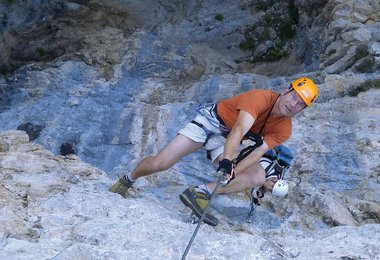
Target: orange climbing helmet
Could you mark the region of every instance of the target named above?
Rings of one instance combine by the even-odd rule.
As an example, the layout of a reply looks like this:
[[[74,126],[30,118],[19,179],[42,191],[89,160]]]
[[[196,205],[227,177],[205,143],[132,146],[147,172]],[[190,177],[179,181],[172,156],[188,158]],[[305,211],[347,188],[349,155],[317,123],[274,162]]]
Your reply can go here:
[[[294,89],[306,104],[308,106],[310,106],[317,99],[318,93],[318,89],[315,83],[310,79],[306,77],[302,77],[302,78],[297,79],[290,84],[290,90]]]

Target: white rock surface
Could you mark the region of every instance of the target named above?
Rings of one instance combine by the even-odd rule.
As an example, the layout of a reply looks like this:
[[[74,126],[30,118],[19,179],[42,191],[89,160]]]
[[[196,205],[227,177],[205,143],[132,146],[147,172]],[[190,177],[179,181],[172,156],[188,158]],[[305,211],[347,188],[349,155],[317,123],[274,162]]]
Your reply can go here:
[[[179,259],[184,251],[196,225],[185,223],[188,213],[177,199],[175,205],[169,200],[158,199],[148,191],[149,186],[141,185],[126,199],[107,191],[112,182],[105,173],[83,162],[75,156],[66,157],[55,156],[38,145],[26,141],[27,135],[20,131],[8,131],[1,133],[1,147],[9,145],[7,150],[0,153],[1,179],[1,211],[0,228],[2,235],[0,239],[0,258],[5,259],[49,259],[53,258],[58,259]],[[285,223],[279,228],[264,230],[242,221],[233,221],[218,213],[221,223],[214,228],[203,224],[188,255],[188,259],[280,259],[285,258],[310,259],[317,255],[322,259],[351,258],[375,259],[379,256],[380,224],[367,224],[356,227],[344,226],[314,231],[303,231],[290,228]],[[325,212],[327,216],[339,217],[339,214],[347,214],[339,211]],[[321,202],[316,208],[333,206],[329,201]],[[157,183],[153,181],[153,185],[170,185],[165,178]],[[169,196],[177,196],[183,187],[178,189]],[[295,213],[289,219],[300,217],[301,212]],[[258,217],[255,222],[259,223],[261,221]],[[232,196],[233,200],[242,200]]]

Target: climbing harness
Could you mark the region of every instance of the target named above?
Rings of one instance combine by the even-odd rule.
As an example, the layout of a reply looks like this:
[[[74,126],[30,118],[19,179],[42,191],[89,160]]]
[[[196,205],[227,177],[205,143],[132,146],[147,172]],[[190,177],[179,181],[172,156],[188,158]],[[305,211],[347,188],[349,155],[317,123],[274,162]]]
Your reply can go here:
[[[206,105],[201,105],[196,109],[197,113],[205,118],[210,124],[212,126],[216,129],[218,129],[217,131],[209,129],[207,127],[200,123],[194,120],[191,121],[191,123],[196,125],[202,129],[206,134],[206,139],[204,143],[203,142],[203,146],[207,146],[206,145],[212,136],[218,135],[227,136],[230,130],[226,127],[222,119],[218,116],[217,111],[217,104],[204,104]]]
[[[194,120],[190,122],[194,124],[201,128],[206,134],[206,139],[202,146],[205,146],[212,137],[216,135],[221,135],[225,137],[229,134],[230,130],[225,124],[218,114],[217,111],[217,104],[206,104],[204,105],[200,105],[197,109],[197,113],[207,119],[210,124],[215,128],[219,129],[219,133],[211,130],[206,127],[202,124]],[[270,115],[279,96],[277,97],[266,114],[260,115],[265,117],[264,122],[258,134],[248,131],[245,136],[245,138],[253,142],[254,144],[248,146],[241,151],[238,157],[233,160],[234,166],[235,166],[257,148],[263,144],[263,138],[261,135],[265,127],[267,121]],[[208,150],[207,154],[207,158],[211,159],[210,155]]]

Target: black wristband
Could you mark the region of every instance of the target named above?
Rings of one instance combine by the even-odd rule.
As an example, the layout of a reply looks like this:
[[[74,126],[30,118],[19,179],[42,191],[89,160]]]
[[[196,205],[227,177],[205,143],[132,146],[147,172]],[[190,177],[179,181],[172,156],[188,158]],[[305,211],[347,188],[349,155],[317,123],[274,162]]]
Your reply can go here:
[[[231,174],[233,169],[233,163],[228,159],[224,159],[219,162],[219,166],[217,170],[217,171],[221,171],[228,174]]]

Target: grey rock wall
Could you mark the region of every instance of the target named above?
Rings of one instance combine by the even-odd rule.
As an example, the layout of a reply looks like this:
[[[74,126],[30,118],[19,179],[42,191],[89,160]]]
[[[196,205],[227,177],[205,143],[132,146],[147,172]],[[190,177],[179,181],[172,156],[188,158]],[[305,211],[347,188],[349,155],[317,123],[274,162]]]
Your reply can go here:
[[[138,180],[130,198],[124,199],[107,191],[117,176],[131,170],[143,156],[158,152],[184,124],[193,118],[197,104],[216,101],[252,88],[265,88],[280,92],[291,80],[304,74],[312,78],[321,86],[318,103],[294,118],[292,138],[286,143],[295,154],[295,161],[289,172],[291,191],[285,199],[276,199],[266,195],[264,205],[255,212],[253,224],[244,223],[249,204],[242,193],[216,197],[213,210],[222,223],[215,228],[203,226],[189,256],[193,259],[312,258],[318,253],[322,259],[375,259],[379,255],[378,240],[380,215],[379,200],[379,127],[380,103],[378,58],[379,54],[378,1],[296,1],[300,16],[292,58],[263,64],[236,63],[235,59],[251,55],[237,47],[244,38],[243,29],[260,19],[247,1],[79,1],[28,1],[25,5],[16,1],[1,1],[0,59],[2,71],[7,72],[0,76],[0,190],[1,196],[0,245],[2,258],[12,255],[19,259],[39,258],[84,258],[83,251],[90,258],[180,258],[195,227],[186,223],[188,213],[177,198],[185,187],[213,180],[215,170],[202,151],[185,158],[165,173]],[[76,155],[59,156],[62,145],[69,145]],[[216,14],[223,14],[223,21],[215,19]],[[30,143],[26,134],[14,129],[22,129],[29,133]],[[141,246],[147,240],[152,241],[150,246]]]

